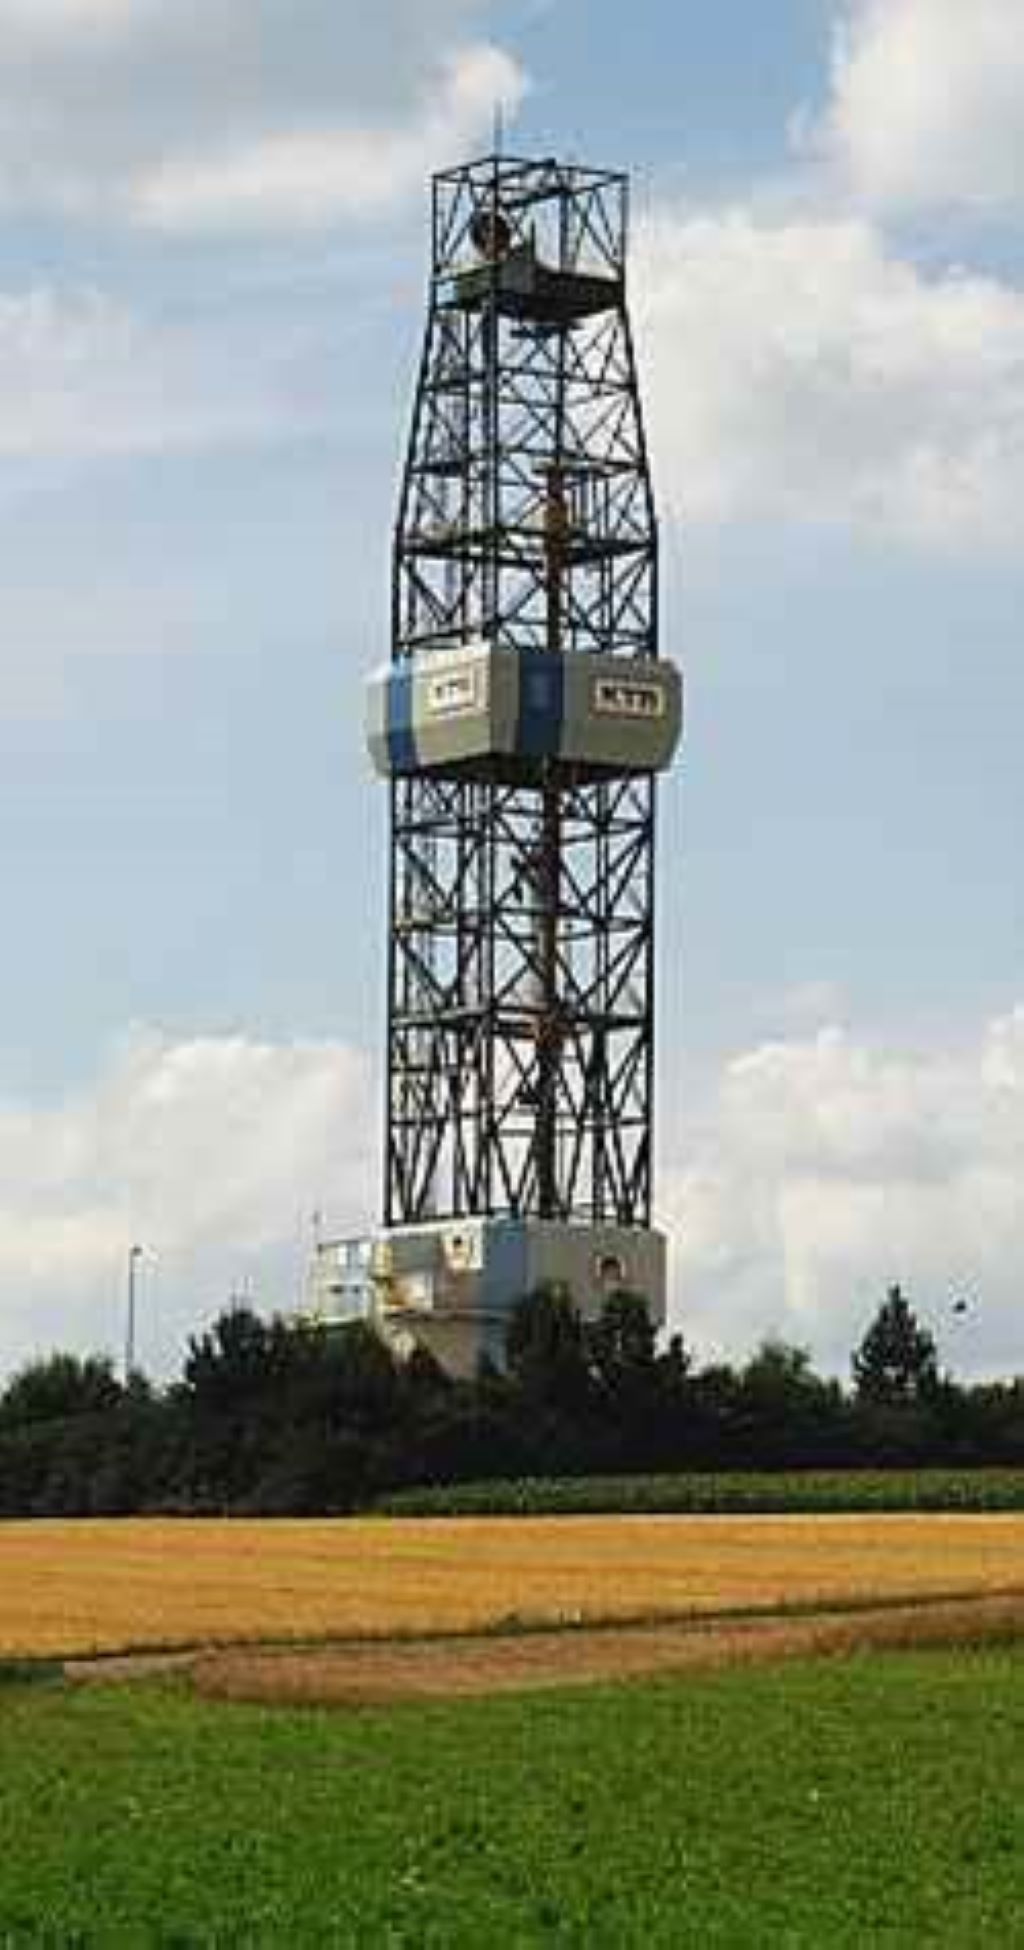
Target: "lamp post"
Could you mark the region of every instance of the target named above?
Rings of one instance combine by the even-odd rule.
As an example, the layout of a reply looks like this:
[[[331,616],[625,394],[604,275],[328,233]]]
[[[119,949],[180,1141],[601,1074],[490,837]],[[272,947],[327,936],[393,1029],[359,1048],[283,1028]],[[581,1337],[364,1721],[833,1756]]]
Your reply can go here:
[[[140,1244],[132,1244],[128,1256],[127,1311],[124,1369],[125,1387],[129,1385],[135,1366],[136,1308],[137,1269],[144,1250]]]

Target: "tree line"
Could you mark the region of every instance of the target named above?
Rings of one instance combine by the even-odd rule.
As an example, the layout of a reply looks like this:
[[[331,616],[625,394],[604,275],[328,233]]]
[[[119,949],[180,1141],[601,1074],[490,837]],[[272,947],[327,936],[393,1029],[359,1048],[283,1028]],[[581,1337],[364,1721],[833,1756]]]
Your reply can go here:
[[[0,1517],[149,1513],[313,1514],[351,1511],[399,1488],[507,1477],[727,1470],[1024,1465],[1024,1378],[967,1387],[942,1369],[934,1336],[895,1286],[876,1313],[852,1358],[849,1384],[818,1376],[805,1349],[769,1338],[742,1364],[697,1365],[679,1335],[660,1346],[643,1301],[629,1292],[610,1295],[597,1322],[585,1323],[564,1291],[544,1290],[525,1299],[511,1317],[504,1368],[485,1365],[473,1381],[453,1381],[422,1351],[399,1363],[378,1335],[362,1323],[326,1330],[232,1308],[189,1342],[181,1376],[159,1388],[138,1373],[119,1381],[108,1359],[59,1353],[25,1367],[0,1393]]]

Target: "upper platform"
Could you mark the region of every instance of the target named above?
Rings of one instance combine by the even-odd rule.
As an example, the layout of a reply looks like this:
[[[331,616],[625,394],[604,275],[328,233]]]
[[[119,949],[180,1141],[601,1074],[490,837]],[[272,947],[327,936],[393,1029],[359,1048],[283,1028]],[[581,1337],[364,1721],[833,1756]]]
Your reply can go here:
[[[439,304],[464,310],[482,310],[490,301],[501,315],[551,328],[566,327],[624,304],[628,182],[621,173],[563,164],[553,159],[530,160],[494,155],[438,175],[434,180],[433,275]]]
[[[620,306],[623,298],[622,280],[585,271],[555,269],[539,260],[531,244],[509,250],[500,260],[478,264],[452,276],[444,301],[455,308],[469,311],[483,309],[491,299],[500,315],[553,328],[566,327]]]

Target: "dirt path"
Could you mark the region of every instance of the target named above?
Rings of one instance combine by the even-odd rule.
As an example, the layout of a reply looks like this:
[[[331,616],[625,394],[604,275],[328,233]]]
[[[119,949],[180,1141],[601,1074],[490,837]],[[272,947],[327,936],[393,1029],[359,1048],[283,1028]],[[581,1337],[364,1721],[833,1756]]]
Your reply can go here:
[[[176,1675],[185,1676],[198,1694],[211,1699],[275,1703],[353,1705],[433,1698],[454,1698],[608,1682],[672,1672],[812,1656],[841,1656],[873,1648],[902,1648],[1024,1640],[1024,1593],[898,1605],[852,1611],[823,1611],[807,1616],[765,1616],[613,1627],[395,1641],[353,1642],[306,1648],[245,1648],[137,1655],[67,1663],[64,1671],[73,1681],[105,1684]]]

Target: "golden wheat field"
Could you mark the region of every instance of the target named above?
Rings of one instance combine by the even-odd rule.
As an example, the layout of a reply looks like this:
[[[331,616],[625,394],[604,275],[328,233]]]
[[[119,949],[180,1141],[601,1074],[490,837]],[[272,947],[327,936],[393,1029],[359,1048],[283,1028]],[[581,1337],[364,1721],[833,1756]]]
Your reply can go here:
[[[438,1633],[491,1627],[503,1621],[550,1623],[622,1620],[914,1596],[1012,1592],[1024,1588],[1024,1515],[877,1515],[756,1517],[582,1517],[442,1520],[42,1522],[0,1526],[0,1656],[51,1656],[123,1649]]]

